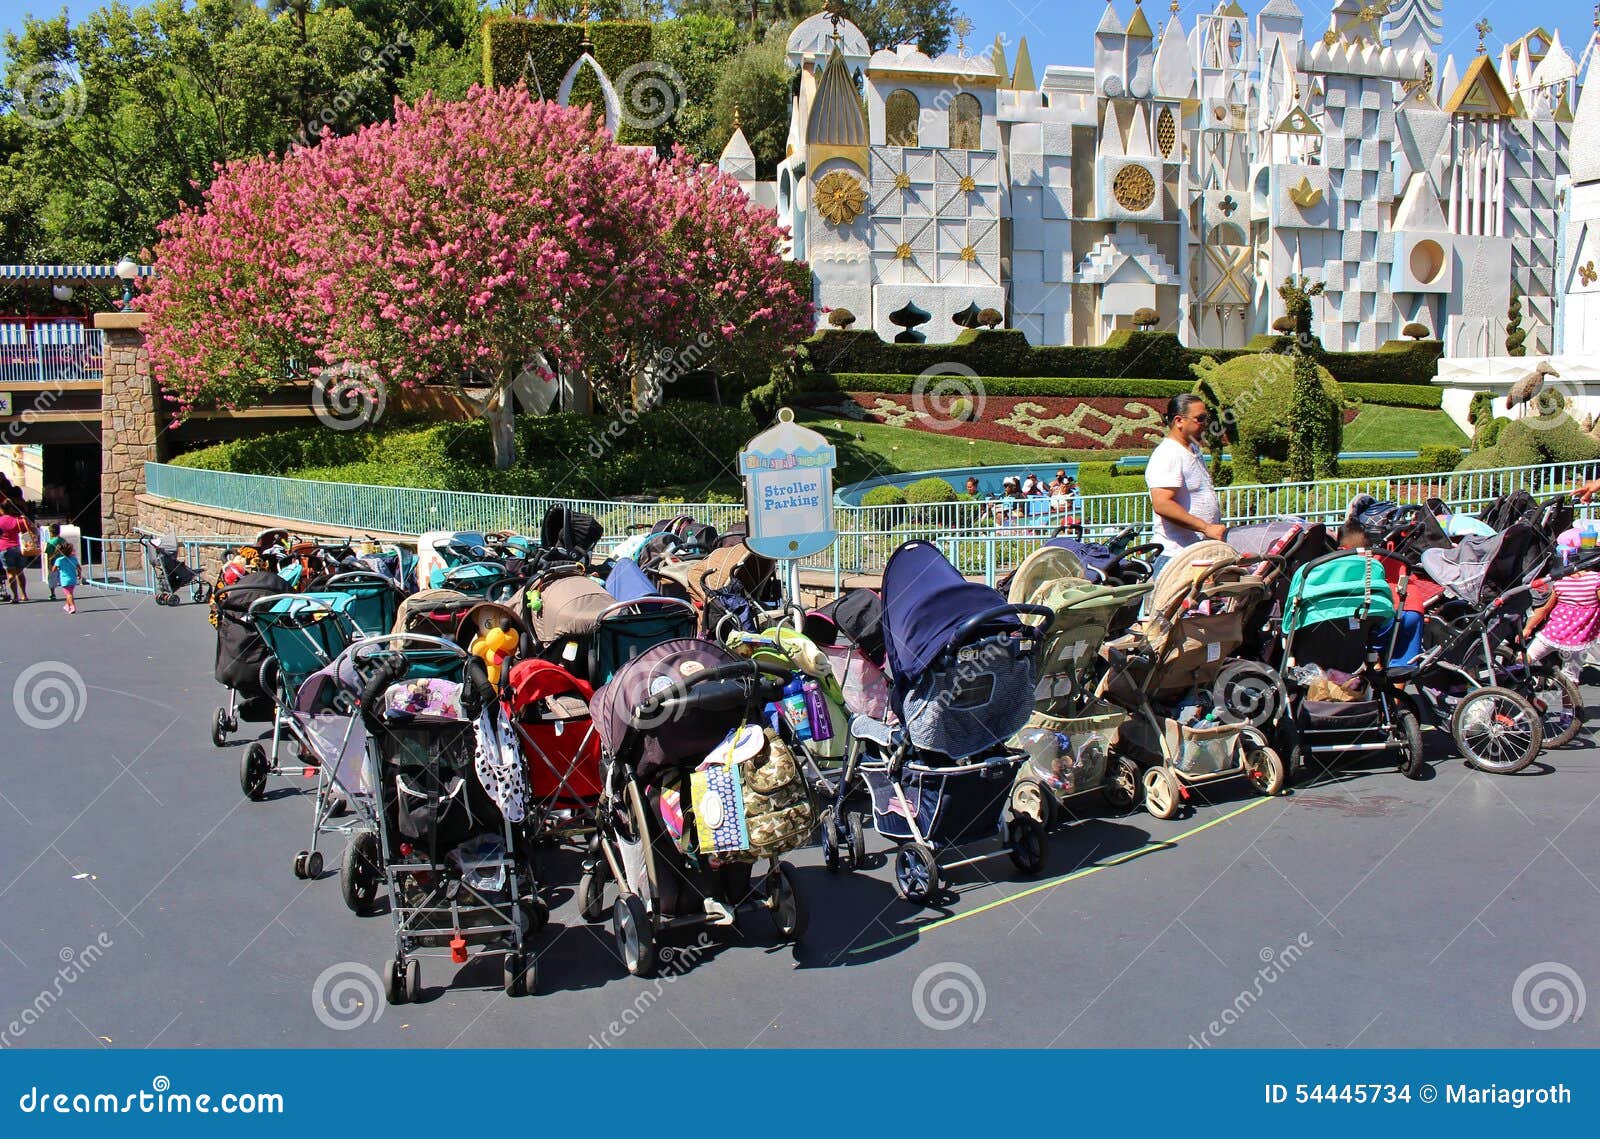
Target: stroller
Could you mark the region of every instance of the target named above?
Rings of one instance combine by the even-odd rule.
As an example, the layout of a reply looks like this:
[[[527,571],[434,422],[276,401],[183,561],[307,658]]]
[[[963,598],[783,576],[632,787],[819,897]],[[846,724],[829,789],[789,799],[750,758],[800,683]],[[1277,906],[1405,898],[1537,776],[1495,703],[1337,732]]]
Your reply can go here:
[[[480,603],[479,599],[454,590],[436,589],[425,589],[407,597],[398,605],[392,631],[397,634],[411,633],[434,637],[456,642],[465,615]]]
[[[659,644],[624,665],[613,680],[596,693],[593,705],[603,751],[597,830],[600,859],[587,862],[580,896],[585,918],[601,917],[605,879],[615,882],[618,894],[611,907],[612,930],[628,973],[649,978],[659,966],[658,941],[668,931],[734,923],[741,907],[766,908],[781,938],[798,941],[806,928],[806,909],[791,868],[780,856],[809,842],[817,817],[799,766],[782,739],[758,726],[760,707],[779,697],[787,672],[772,678],[759,661],[741,661],[710,641],[685,639]],[[752,882],[756,862],[768,865],[759,882]]]
[[[1425,768],[1419,716],[1401,690],[1409,668],[1389,665],[1399,631],[1400,609],[1379,555],[1368,550],[1346,550],[1319,557],[1296,571],[1289,585],[1282,622],[1285,709],[1279,739],[1296,770],[1315,761],[1324,770],[1351,753],[1397,751],[1400,771],[1409,778],[1422,778]]]
[[[1301,567],[1331,551],[1335,545],[1325,524],[1287,516],[1260,523],[1230,527],[1225,540],[1246,562],[1255,562],[1252,571],[1267,587],[1260,605],[1247,617],[1244,639],[1237,652],[1240,657],[1276,666],[1281,660],[1281,624],[1291,579]]]
[[[357,630],[348,613],[353,599],[348,594],[306,593],[262,597],[249,608],[250,620],[269,653],[261,668],[261,686],[276,702],[270,744],[252,743],[241,762],[240,786],[247,800],[260,801],[264,796],[268,777],[286,774],[289,770],[280,763],[280,748],[286,737],[294,739],[307,777],[318,774],[317,805],[319,820],[335,811],[332,793],[319,772],[315,751],[301,735],[293,713],[301,687],[312,675],[331,665],[357,638]],[[295,876],[314,879],[320,872],[320,855],[312,862],[313,850],[296,857]]]
[[[212,723],[212,741],[218,748],[226,746],[228,737],[239,729],[241,722],[262,723],[274,719],[275,704],[272,692],[263,686],[262,669],[271,655],[251,616],[251,607],[262,598],[290,593],[290,584],[273,572],[258,570],[218,586],[211,597],[211,621],[217,631],[214,670],[215,679],[229,689],[228,705],[217,708]]]
[[[1288,772],[1264,730],[1229,706],[1234,699],[1219,699],[1247,686],[1224,674],[1234,666],[1230,659],[1244,641],[1246,622],[1265,596],[1266,583],[1249,573],[1236,551],[1222,542],[1200,541],[1175,554],[1154,585],[1149,615],[1136,630],[1101,647],[1109,665],[1100,693],[1131,714],[1119,735],[1118,749],[1144,767],[1143,784],[1146,809],[1157,818],[1175,819],[1194,786],[1243,775],[1261,795],[1279,794]],[[1256,674],[1252,684],[1265,684],[1265,673]]]
[[[846,818],[846,798],[857,775],[866,783],[877,833],[900,844],[894,862],[896,887],[903,899],[925,905],[941,895],[941,873],[1008,854],[1019,872],[1032,876],[1042,871],[1047,857],[1046,831],[1038,819],[1009,808],[1010,789],[1027,756],[1007,744],[1031,715],[1042,637],[1025,619],[1050,620],[1052,611],[1039,606],[1010,604],[994,589],[967,581],[932,542],[914,541],[900,546],[890,557],[883,574],[883,631],[892,678],[891,703],[898,724],[857,715],[851,724],[852,749],[834,801],[836,816]],[[969,856],[962,849],[991,835],[1002,840],[1003,850]]]
[[[148,566],[152,569],[156,587],[155,600],[158,605],[177,606],[180,602],[178,590],[189,587],[191,601],[200,605],[209,602],[213,587],[183,560],[179,541],[175,534],[161,535],[141,534],[140,541]]]
[[[604,535],[604,527],[594,516],[558,504],[548,509],[541,523],[541,546],[535,559],[541,569],[565,562],[575,563],[588,569],[595,547]]]
[[[403,597],[400,589],[391,578],[373,570],[353,570],[334,574],[323,585],[323,592],[349,595],[351,599],[347,613],[360,636],[375,636],[390,632],[395,624]]]
[[[365,779],[375,798],[374,825],[354,832],[342,868],[345,894],[369,913],[381,886],[387,890],[394,924],[395,953],[383,973],[390,1004],[418,1001],[421,992],[420,957],[436,955],[462,965],[476,955],[501,954],[504,992],[509,996],[527,995],[536,989],[536,959],[526,951],[527,939],[547,921],[547,909],[538,892],[527,834],[527,790],[521,760],[480,663],[451,642],[415,633],[362,641],[349,652],[350,667],[360,687],[359,707],[368,736]]]
[[[1011,742],[1029,755],[1029,764],[1020,771],[1012,796],[1013,809],[1037,818],[1049,830],[1067,801],[1092,792],[1099,792],[1113,809],[1123,811],[1138,805],[1143,771],[1130,757],[1113,754],[1112,746],[1127,714],[1093,695],[1103,670],[1100,645],[1126,627],[1126,615],[1151,591],[1148,583],[1113,585],[1086,580],[1078,557],[1060,546],[1044,545],[1027,557],[1012,577],[1008,599],[1015,604],[1041,605],[1053,614],[1041,627],[1043,646],[1033,714]]]
[[[505,711],[516,731],[526,765],[538,822],[530,831],[536,841],[560,841],[591,831],[600,792],[600,742],[591,717],[590,703],[594,691],[588,683],[551,661],[529,659],[519,661],[510,668],[503,696]],[[585,909],[586,920],[599,921],[598,912],[593,916]],[[580,902],[586,896],[580,888]]]
[[[1582,695],[1575,684],[1555,666],[1531,667],[1519,646],[1520,631],[1536,590],[1547,588],[1550,580],[1589,566],[1589,559],[1568,570],[1545,573],[1551,559],[1542,534],[1528,521],[1517,521],[1494,537],[1466,537],[1455,548],[1426,551],[1421,558],[1423,571],[1442,589],[1424,615],[1425,648],[1403,674],[1436,724],[1447,724],[1460,754],[1475,768],[1497,774],[1512,774],[1525,768],[1546,745],[1546,724],[1557,740],[1570,740],[1581,727]]]
[[[1045,547],[1062,549],[1077,558],[1082,566],[1081,576],[1092,582],[1115,585],[1137,584],[1148,581],[1152,575],[1154,559],[1161,553],[1160,543],[1136,543],[1140,531],[1133,526],[1119,532],[1108,542],[1091,542],[1059,533],[1045,542]],[[1010,577],[1001,579],[999,588],[1009,590]]]

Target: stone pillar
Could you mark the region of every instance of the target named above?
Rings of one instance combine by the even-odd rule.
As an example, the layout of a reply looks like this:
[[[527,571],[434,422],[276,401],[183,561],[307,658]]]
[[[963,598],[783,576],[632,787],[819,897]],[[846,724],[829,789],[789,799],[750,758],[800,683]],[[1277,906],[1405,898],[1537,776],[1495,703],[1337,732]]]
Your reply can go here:
[[[104,351],[101,436],[102,462],[101,513],[103,535],[108,539],[134,534],[138,519],[138,496],[145,492],[144,462],[161,459],[163,438],[159,395],[150,368],[143,329],[149,315],[136,312],[96,313],[94,326],[104,333]],[[134,559],[130,557],[127,569],[135,568]]]

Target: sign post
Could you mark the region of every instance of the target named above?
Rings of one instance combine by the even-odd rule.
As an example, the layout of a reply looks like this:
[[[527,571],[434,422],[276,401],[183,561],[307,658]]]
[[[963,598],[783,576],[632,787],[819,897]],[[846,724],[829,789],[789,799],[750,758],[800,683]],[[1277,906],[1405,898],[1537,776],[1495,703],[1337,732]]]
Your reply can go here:
[[[798,561],[831,546],[837,538],[834,519],[832,474],[837,462],[836,450],[821,434],[795,424],[793,412],[786,407],[778,411],[778,424],[749,441],[738,458],[744,482],[748,525],[747,546],[756,553],[786,563],[786,579],[790,601],[798,602]]]

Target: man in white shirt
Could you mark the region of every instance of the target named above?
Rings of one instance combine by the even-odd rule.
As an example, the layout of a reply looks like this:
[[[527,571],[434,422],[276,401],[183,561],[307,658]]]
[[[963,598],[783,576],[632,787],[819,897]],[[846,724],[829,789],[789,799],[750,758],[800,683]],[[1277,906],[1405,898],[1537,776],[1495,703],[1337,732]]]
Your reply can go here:
[[[1187,394],[1173,397],[1167,408],[1168,434],[1155,449],[1145,471],[1155,516],[1154,533],[1163,550],[1156,570],[1181,549],[1203,539],[1222,540],[1227,529],[1221,522],[1220,505],[1200,445],[1210,420],[1205,404],[1198,396]]]

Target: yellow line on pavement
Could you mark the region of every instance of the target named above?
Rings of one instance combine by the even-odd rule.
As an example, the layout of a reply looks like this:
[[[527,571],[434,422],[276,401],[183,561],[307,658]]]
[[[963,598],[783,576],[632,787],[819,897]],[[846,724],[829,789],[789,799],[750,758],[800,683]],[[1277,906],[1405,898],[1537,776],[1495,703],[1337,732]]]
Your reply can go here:
[[[1160,850],[1169,848],[1186,839],[1249,811],[1272,802],[1274,798],[1256,799],[1201,825],[1169,839],[1154,841],[1101,863],[1096,863],[966,911],[931,921],[873,943],[849,950],[852,955],[860,955],[987,912],[1072,881],[1084,878]]]

